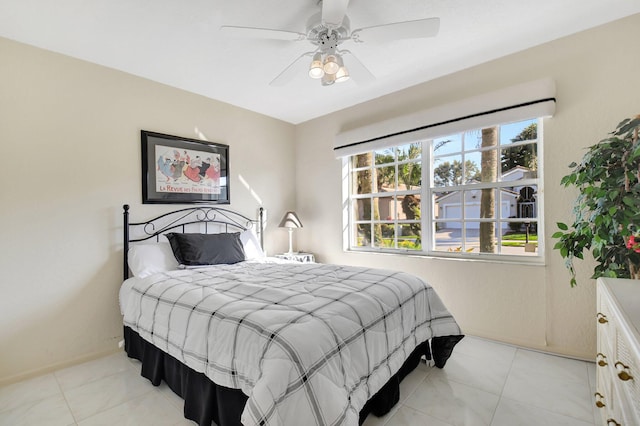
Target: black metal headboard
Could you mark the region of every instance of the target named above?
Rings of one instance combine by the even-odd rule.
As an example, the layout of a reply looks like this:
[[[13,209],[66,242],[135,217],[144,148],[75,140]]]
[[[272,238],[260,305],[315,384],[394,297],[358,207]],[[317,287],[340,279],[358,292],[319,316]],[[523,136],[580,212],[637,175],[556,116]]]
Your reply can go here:
[[[249,229],[255,229],[260,241],[260,246],[263,248],[264,210],[261,206],[259,210],[258,219],[252,219],[230,209],[212,206],[197,206],[171,211],[142,222],[130,223],[129,218],[129,205],[125,203],[123,207],[124,259],[124,279],[129,278],[128,254],[130,243],[140,242],[154,239],[158,241],[163,233],[170,231],[186,232],[187,228],[199,227],[199,232],[206,233],[212,233],[242,231]]]

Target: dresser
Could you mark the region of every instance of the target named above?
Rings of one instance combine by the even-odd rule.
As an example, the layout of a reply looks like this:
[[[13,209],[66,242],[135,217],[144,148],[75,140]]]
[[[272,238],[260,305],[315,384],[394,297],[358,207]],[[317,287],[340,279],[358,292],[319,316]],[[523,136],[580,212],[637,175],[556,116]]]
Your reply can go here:
[[[597,374],[596,383],[595,403],[601,414],[602,424],[608,426],[640,426],[640,280],[601,278],[597,280],[597,344],[596,367]]]

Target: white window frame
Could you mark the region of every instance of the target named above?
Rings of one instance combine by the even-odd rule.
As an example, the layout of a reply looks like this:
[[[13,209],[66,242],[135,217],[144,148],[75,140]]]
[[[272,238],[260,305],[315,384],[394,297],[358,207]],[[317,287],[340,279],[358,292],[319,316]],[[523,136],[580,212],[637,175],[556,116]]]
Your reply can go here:
[[[375,163],[375,151],[373,151],[373,163],[371,167],[372,170],[393,166],[395,170],[394,174],[395,178],[396,190],[391,192],[378,192],[367,194],[353,194],[349,193],[349,211],[350,215],[349,218],[353,218],[353,203],[357,200],[372,200],[375,198],[381,198],[385,195],[390,195],[394,201],[398,196],[415,195],[423,196],[424,176],[424,167],[422,167],[421,185],[420,189],[404,190],[397,190],[399,182],[399,167],[405,164],[416,163],[423,164],[424,148],[424,144],[420,143],[422,151],[420,159],[410,159],[398,161],[398,156],[396,147],[392,147],[394,154],[394,161],[377,165]],[[410,219],[404,220],[398,219],[398,212],[394,211],[393,220],[379,218],[377,221],[373,218],[366,220],[354,220],[349,222],[349,226],[356,226],[364,224],[370,224],[371,228],[371,233],[373,236],[373,227],[376,223],[393,225],[395,230],[394,233],[394,248],[387,248],[387,250],[396,250],[419,253],[422,251],[416,250],[402,249],[398,247],[398,232],[401,225],[408,225],[419,222],[422,229],[423,221],[411,220]],[[355,234],[350,232],[350,247],[357,247],[357,249],[367,249],[364,247],[356,246]],[[351,177],[355,172],[367,170],[367,168],[352,168],[350,164],[348,166]],[[374,250],[385,250],[385,248],[371,247]],[[397,209],[397,200],[394,203],[394,209]],[[349,182],[349,187],[352,188],[353,182]],[[400,146],[405,146],[405,143]]]
[[[419,191],[421,200],[421,250],[414,250],[397,248],[397,228],[398,222],[396,214],[393,221],[396,231],[396,248],[375,247],[371,246],[363,247],[357,246],[355,227],[359,222],[353,221],[353,208],[354,200],[362,198],[372,198],[380,194],[351,194],[353,173],[351,167],[352,156],[343,157],[344,236],[343,240],[345,251],[387,253],[445,258],[485,260],[527,264],[545,264],[544,225],[544,180],[543,147],[544,131],[542,118],[537,118],[537,139],[517,142],[490,148],[480,148],[464,151],[464,139],[461,154],[464,168],[464,154],[493,149],[497,149],[499,154],[503,148],[536,143],[538,165],[537,170],[537,178],[517,180],[518,186],[537,186],[537,218],[531,222],[537,222],[537,252],[533,255],[519,255],[499,253],[470,253],[462,252],[435,251],[435,233],[436,223],[447,222],[447,219],[433,217],[434,205],[434,194],[442,191],[442,187],[433,187],[433,159],[439,157],[434,155],[432,144],[434,139],[422,140],[410,139],[410,135],[403,141],[394,143],[394,147],[421,142],[422,183]],[[498,196],[497,205],[502,206],[502,188],[514,186],[511,181],[502,181],[498,178],[497,182],[465,184],[445,187],[449,191],[464,191],[491,188],[496,190]],[[498,230],[504,223],[515,222],[522,222],[522,219],[501,218],[501,208],[497,208],[495,219],[465,218],[463,199],[460,219],[454,220],[461,223],[462,241],[465,242],[465,222],[495,222]],[[502,232],[497,232],[496,244],[499,251],[502,246]],[[395,195],[414,194],[415,190],[385,193]],[[380,149],[373,149],[367,152],[374,152],[373,167],[375,167],[375,152]],[[501,123],[496,126],[506,125],[510,123]],[[373,218],[367,222],[376,223]],[[393,165],[401,164],[396,161]],[[382,223],[389,223],[385,219]]]

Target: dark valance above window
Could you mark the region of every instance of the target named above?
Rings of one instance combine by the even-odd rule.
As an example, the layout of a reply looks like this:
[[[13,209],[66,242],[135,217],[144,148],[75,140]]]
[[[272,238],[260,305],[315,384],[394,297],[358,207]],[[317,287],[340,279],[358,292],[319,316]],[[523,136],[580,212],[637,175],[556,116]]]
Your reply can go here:
[[[544,79],[515,86],[407,115],[379,122],[338,134],[335,139],[334,152],[338,158],[384,148],[414,141],[437,138],[460,132],[528,119],[554,116],[556,101],[554,80]]]

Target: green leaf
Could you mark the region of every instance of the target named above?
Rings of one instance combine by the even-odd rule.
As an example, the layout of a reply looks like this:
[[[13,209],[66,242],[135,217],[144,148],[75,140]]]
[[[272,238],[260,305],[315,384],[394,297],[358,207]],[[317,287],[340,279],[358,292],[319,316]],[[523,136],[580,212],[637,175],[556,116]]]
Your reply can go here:
[[[564,246],[562,248],[561,246],[560,252],[562,257],[565,258],[568,256],[568,248]]]
[[[603,216],[598,215],[597,217],[596,215],[594,222],[596,227],[600,227],[602,224],[603,220]]]
[[[613,206],[609,208],[609,215],[612,216],[616,213],[618,209],[617,208],[616,206]]]
[[[557,222],[557,227],[561,230],[566,231],[568,230],[568,226],[564,223],[560,222]]]
[[[559,231],[555,232],[552,236],[552,238],[561,238],[564,234],[563,232]]]
[[[625,196],[624,198],[623,196],[623,203],[630,207],[635,207],[636,202],[633,198],[629,196]]]

